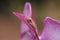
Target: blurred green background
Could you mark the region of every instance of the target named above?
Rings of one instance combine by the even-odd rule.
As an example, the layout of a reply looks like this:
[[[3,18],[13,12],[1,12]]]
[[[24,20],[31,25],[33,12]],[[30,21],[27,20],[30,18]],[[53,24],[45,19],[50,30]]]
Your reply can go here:
[[[0,0],[0,40],[18,40],[20,35],[20,24],[21,20],[19,20],[16,16],[12,14],[13,11],[17,11],[22,13],[24,8],[24,4],[27,2],[30,2],[32,6],[33,11],[35,15],[37,27],[39,32],[39,34],[41,34],[44,24],[43,25],[45,17],[48,16],[53,18],[57,20],[60,20],[60,0]]]

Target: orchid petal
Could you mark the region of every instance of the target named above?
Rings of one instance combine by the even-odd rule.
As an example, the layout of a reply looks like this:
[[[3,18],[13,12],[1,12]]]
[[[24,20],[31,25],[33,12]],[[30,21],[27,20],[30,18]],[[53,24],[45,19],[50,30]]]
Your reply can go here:
[[[23,12],[26,17],[31,17],[35,22],[34,13],[33,15],[31,4],[28,2],[27,2],[24,7],[24,11]]]
[[[20,39],[23,40],[37,40],[39,38],[37,37],[35,32],[32,32],[34,31],[30,29],[34,27],[31,26],[31,24],[29,29],[29,26],[27,25],[26,24],[23,20],[22,22],[21,27],[22,36],[24,33],[24,36]],[[29,17],[33,19],[33,20],[35,24],[35,20],[33,14],[32,16],[32,11],[31,4],[30,3],[26,3],[24,9],[23,14],[24,12],[24,15],[28,18]],[[35,31],[36,31],[36,30],[35,29]],[[29,31],[30,31],[30,32],[29,33]],[[26,32],[26,33],[25,34],[25,32]]]
[[[44,27],[41,40],[60,40],[60,22],[49,17],[45,17],[47,18],[44,20]]]
[[[29,3],[27,3],[26,2],[25,7],[23,12],[26,17],[31,17],[31,7]],[[28,26],[27,26],[25,22],[22,21],[21,26],[21,32],[23,33],[28,30],[30,30]]]
[[[26,17],[31,17],[33,19],[34,23],[36,23],[35,20],[34,16],[32,12],[31,4],[28,2],[25,4],[24,11],[23,12]],[[29,30],[29,27],[22,21],[21,27],[22,25],[21,29],[23,30],[22,32]],[[37,32],[37,27],[35,27],[35,28]],[[24,24],[25,26],[26,27],[23,26]],[[24,30],[24,29],[25,29],[26,30]]]
[[[32,11],[31,4],[27,2],[25,5],[24,10],[23,12],[25,16],[30,17],[32,16]]]

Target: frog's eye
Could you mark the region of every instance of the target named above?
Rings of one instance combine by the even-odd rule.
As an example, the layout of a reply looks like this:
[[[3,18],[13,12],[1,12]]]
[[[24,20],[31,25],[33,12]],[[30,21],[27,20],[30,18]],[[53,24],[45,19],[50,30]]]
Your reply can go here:
[[[31,19],[33,18],[28,17],[28,18],[27,20],[29,24],[34,27],[36,26],[35,22]]]

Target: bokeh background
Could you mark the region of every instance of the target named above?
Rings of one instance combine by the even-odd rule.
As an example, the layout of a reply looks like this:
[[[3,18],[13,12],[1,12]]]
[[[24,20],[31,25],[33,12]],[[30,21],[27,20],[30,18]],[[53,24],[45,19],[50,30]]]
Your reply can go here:
[[[32,6],[33,11],[35,15],[37,26],[39,33],[40,34],[41,34],[44,26],[44,20],[46,16],[52,17],[53,18],[57,20],[60,20],[60,0],[0,0],[0,40],[18,40],[20,35],[20,24],[21,20],[19,20],[16,16],[11,13],[14,11],[23,12],[24,6],[24,5],[26,2],[30,2]]]

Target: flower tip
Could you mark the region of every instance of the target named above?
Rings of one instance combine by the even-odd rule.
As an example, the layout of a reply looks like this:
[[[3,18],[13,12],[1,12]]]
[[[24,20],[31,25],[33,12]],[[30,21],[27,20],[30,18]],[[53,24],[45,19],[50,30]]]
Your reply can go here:
[[[25,14],[28,18],[29,15],[29,18],[32,14],[32,10],[31,5],[29,2],[26,2],[24,8],[24,12],[23,10],[24,16]]]
[[[25,7],[26,8],[28,9],[31,8],[31,4],[28,2],[26,2]]]
[[[47,16],[44,21],[59,21],[52,18]]]
[[[15,16],[19,17],[20,13],[16,12],[12,12]]]
[[[44,23],[54,21],[54,19],[52,19],[52,18],[47,16],[44,21]]]
[[[11,12],[15,15],[17,14],[15,12]]]
[[[48,22],[52,23],[51,22],[60,24],[60,21],[59,21],[47,16],[44,21],[44,23]]]
[[[45,19],[46,20],[52,19],[52,18],[47,16]]]
[[[26,2],[26,5],[31,5],[30,2]]]
[[[20,16],[23,15],[18,12],[11,12],[16,16]]]

